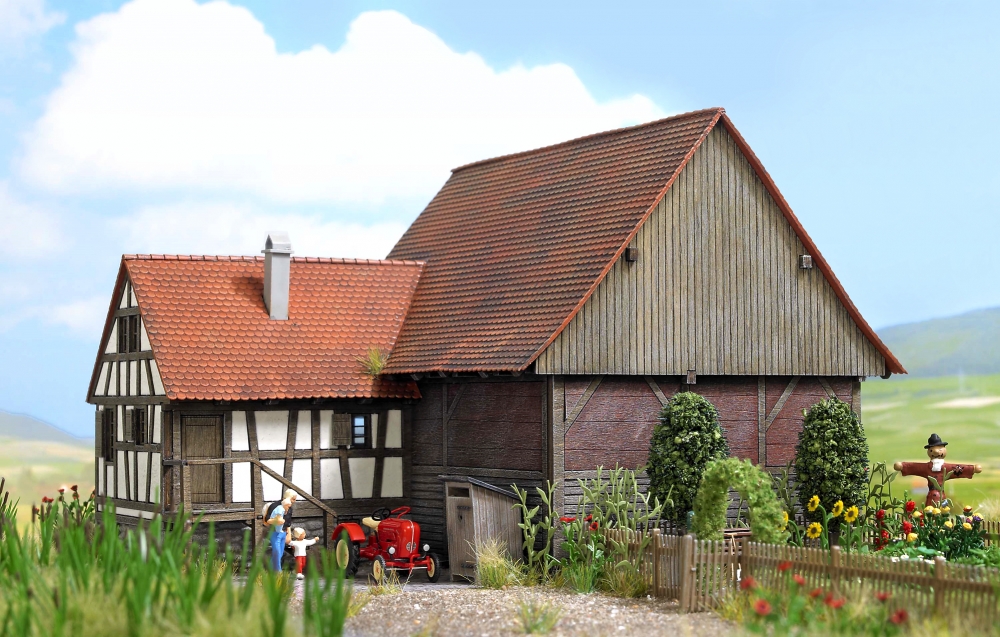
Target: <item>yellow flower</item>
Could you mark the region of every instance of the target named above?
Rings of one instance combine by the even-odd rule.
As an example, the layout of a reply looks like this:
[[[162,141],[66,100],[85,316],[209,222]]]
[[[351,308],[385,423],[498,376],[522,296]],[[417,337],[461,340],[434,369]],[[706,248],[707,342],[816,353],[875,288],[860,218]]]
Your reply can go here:
[[[950,506],[946,506],[941,508],[941,511],[945,513],[949,513],[951,509],[950,510]]]
[[[807,528],[806,533],[807,537],[811,539],[815,539],[819,537],[822,532],[822,525],[818,522],[812,522]]]
[[[848,507],[844,513],[844,520],[848,523],[853,523],[857,520],[859,515],[859,511],[857,506]]]
[[[927,513],[932,513],[934,509],[934,507],[930,505],[929,505],[925,507],[924,512]]]
[[[838,500],[833,506],[831,510],[831,514],[835,517],[839,517],[844,509],[844,505],[842,501]]]
[[[932,512],[933,512],[934,515],[940,515],[941,513],[941,509],[935,507]]]
[[[917,534],[912,532],[907,535],[906,540],[909,542],[915,542],[918,538]]]
[[[962,526],[964,530],[972,530],[972,526],[970,523],[966,522],[964,522]]]
[[[818,507],[820,503],[820,499],[817,495],[813,495],[808,502],[807,507],[810,512],[814,512]]]
[[[783,523],[782,527],[783,531],[786,528],[789,521],[789,515],[787,511],[783,511]]]
[[[912,515],[912,516],[914,519],[918,519],[922,517],[922,515],[919,511],[915,511]]]
[[[954,525],[952,521],[951,520],[947,520],[944,524],[945,527],[949,529],[952,529]]]

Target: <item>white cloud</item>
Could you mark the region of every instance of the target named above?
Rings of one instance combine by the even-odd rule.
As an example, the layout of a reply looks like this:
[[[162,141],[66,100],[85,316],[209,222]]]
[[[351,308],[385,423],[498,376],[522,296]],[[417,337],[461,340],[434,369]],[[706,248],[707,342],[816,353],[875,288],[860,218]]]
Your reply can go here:
[[[67,243],[56,216],[38,206],[24,203],[15,198],[10,192],[8,182],[0,180],[0,261],[22,258],[37,258],[47,256],[60,250]]]
[[[570,67],[560,63],[495,71],[478,54],[453,52],[437,35],[393,11],[363,13],[351,24],[344,46],[333,52],[320,45],[294,54],[277,53],[272,39],[249,11],[219,1],[200,5],[191,0],[139,0],[78,25],[73,64],[47,102],[43,115],[28,136],[20,169],[34,184],[67,192],[120,189],[240,193],[282,202],[382,202],[389,198],[427,198],[439,188],[452,166],[660,117],[664,112],[641,94],[605,102],[596,101]]]
[[[65,21],[65,13],[47,11],[45,7],[45,0],[0,0],[0,48],[18,50],[28,38],[42,34]]]
[[[106,296],[95,296],[90,298],[72,301],[67,303],[54,306],[41,315],[48,323],[67,327],[76,335],[88,337],[94,337],[101,333],[107,315],[110,299]]]
[[[287,230],[296,256],[317,256],[383,258],[403,233],[405,226],[399,223],[383,223],[371,225],[325,220],[318,215],[284,214],[262,210],[253,206],[224,203],[192,202],[141,208],[136,214],[114,220],[112,234],[122,238],[123,250],[129,253],[201,254],[220,255],[260,255],[268,230]]]

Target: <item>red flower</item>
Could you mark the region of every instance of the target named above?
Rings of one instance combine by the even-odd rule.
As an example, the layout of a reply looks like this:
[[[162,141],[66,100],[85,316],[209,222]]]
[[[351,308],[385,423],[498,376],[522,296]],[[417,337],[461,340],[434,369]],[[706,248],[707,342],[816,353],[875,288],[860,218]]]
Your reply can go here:
[[[792,561],[782,561],[777,567],[778,572],[784,572],[788,570],[792,567]]]
[[[62,494],[66,491],[65,487],[62,487],[58,489],[58,491],[61,495]]]
[[[829,594],[824,601],[826,605],[833,609],[840,609],[844,605],[846,601],[844,598],[834,599],[832,595],[833,594]]]
[[[569,524],[574,522],[576,521],[576,517],[560,517],[560,521],[565,524]]]
[[[819,597],[822,593],[822,589],[820,588],[816,588],[809,593],[809,596],[814,599]]]
[[[599,526],[597,521],[595,521],[591,523],[590,527],[590,531],[595,532],[599,529]]]
[[[797,585],[802,586],[806,585],[806,581],[804,577],[799,574],[794,574],[793,579]]]
[[[755,580],[752,576],[748,576],[740,581],[740,586],[741,590],[752,590],[757,585]]]
[[[592,514],[588,514],[584,519],[585,522],[591,522],[593,518]]]
[[[883,509],[879,509],[876,513],[876,520],[880,521],[884,520],[886,513],[887,512]]]
[[[891,596],[891,592],[877,592],[875,596],[881,602],[886,602]]]
[[[883,541],[887,541],[890,539],[890,535],[888,531],[886,529],[882,529],[880,535],[880,536]]]
[[[908,521],[904,521],[902,525],[902,530],[904,535],[906,535],[912,532],[913,528],[913,527],[912,523]]]
[[[43,496],[42,501],[43,504],[51,503],[55,501],[53,499],[46,496]]]
[[[900,625],[906,623],[908,620],[908,614],[906,610],[901,608],[891,615],[890,620],[893,624]]]
[[[772,608],[769,602],[763,599],[758,599],[753,606],[756,613],[761,616],[768,616],[771,612]]]
[[[915,510],[916,506],[916,502],[911,500],[906,502],[905,506],[905,510],[907,513],[911,513]]]
[[[71,491],[76,492],[78,491],[78,485],[75,485],[75,484],[70,487]]]

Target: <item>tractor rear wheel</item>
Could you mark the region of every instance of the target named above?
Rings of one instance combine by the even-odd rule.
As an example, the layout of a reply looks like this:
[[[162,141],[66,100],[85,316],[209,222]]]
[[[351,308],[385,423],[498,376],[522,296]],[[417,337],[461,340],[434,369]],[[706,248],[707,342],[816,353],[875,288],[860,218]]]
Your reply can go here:
[[[344,537],[337,541],[335,549],[335,554],[337,566],[345,571],[348,576],[355,576],[359,566],[359,545]]]
[[[440,575],[440,559],[436,554],[433,553],[429,554],[429,562],[426,571],[427,576],[430,582],[433,583],[439,579]]]
[[[377,584],[381,584],[384,578],[386,577],[387,569],[385,558],[378,554],[372,562],[372,574],[373,578]]]

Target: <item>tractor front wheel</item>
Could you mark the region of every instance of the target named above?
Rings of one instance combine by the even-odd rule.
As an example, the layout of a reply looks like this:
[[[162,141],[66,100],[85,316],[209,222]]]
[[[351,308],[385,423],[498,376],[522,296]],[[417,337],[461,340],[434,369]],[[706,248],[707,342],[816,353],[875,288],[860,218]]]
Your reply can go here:
[[[387,568],[385,558],[378,554],[372,562],[372,574],[373,578],[377,584],[381,584],[387,573]]]
[[[427,566],[426,573],[429,581],[432,583],[436,582],[439,578],[440,574],[440,559],[436,554],[432,553],[428,557],[429,561]]]
[[[345,571],[347,575],[352,577],[356,575],[359,565],[359,545],[349,540],[346,536],[338,540],[335,549],[335,555],[337,566]]]

